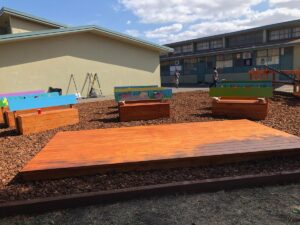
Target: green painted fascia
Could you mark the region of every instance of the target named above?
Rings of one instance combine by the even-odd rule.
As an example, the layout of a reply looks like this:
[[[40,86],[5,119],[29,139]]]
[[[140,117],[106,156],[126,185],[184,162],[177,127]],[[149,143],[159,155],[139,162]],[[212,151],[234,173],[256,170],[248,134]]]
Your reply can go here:
[[[33,38],[50,36],[62,34],[67,34],[79,32],[90,31],[97,31],[110,36],[122,38],[126,40],[130,40],[137,43],[142,44],[146,46],[155,48],[165,52],[171,52],[175,51],[171,48],[163,46],[150,42],[117,32],[104,28],[96,26],[82,26],[78,27],[63,28],[57,29],[52,29],[40,31],[22,33],[14,34],[0,35],[0,42],[19,40]]]
[[[209,96],[212,97],[251,97],[264,98],[268,98],[273,96],[273,88],[271,87],[267,87],[261,88],[257,87],[245,88],[233,88],[226,87],[222,88],[210,88],[209,92]]]
[[[41,23],[52,26],[59,27],[68,27],[67,25],[54,22],[51,21],[40,17],[34,16],[30,14],[22,12],[12,9],[4,7],[0,10],[0,16],[4,13],[6,13],[13,16],[19,17],[33,21]]]

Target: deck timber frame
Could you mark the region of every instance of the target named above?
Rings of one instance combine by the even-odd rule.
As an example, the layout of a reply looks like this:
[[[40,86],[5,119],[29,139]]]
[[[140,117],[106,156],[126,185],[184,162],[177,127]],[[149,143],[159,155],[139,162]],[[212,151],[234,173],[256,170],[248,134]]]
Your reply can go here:
[[[105,204],[129,200],[139,198],[143,198],[147,197],[169,195],[177,193],[200,193],[213,192],[221,190],[232,190],[237,189],[286,184],[291,183],[299,183],[300,179],[300,169],[293,171],[287,171],[265,175],[260,174],[218,178],[199,180],[178,182],[163,184],[136,187],[114,190],[75,194],[53,197],[41,198],[28,200],[12,201],[0,203],[0,218],[22,214],[37,214],[52,211],[98,204]]]

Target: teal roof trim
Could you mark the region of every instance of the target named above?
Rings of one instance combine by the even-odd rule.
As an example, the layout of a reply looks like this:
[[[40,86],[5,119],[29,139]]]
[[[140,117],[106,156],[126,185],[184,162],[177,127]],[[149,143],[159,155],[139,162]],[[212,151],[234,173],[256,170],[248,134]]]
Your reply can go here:
[[[52,29],[40,31],[21,33],[14,34],[0,35],[0,43],[3,42],[13,41],[18,40],[34,38],[38,38],[51,36],[67,34],[74,33],[92,31],[100,32],[100,33],[108,35],[108,36],[117,37],[129,41],[127,40],[137,43],[150,47],[154,48],[163,52],[171,52],[175,51],[171,48],[164,46],[160,45],[147,41],[127,35],[119,32],[111,31],[113,30],[91,25],[93,26],[87,26],[73,27],[56,29]]]
[[[9,14],[10,15],[23,18],[29,20],[41,23],[52,26],[60,28],[61,27],[65,28],[69,26],[62,24],[51,21],[43,18],[37,17],[27,13],[22,12],[12,9],[4,7],[0,10],[0,16],[5,13]]]

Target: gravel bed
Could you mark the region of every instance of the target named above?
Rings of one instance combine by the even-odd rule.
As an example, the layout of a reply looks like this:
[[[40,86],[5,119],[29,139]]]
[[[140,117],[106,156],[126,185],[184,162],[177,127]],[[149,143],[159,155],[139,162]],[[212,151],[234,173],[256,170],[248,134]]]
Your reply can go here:
[[[118,115],[115,101],[103,101],[88,103],[84,103],[77,105],[80,113],[80,123],[76,125],[66,127],[31,135],[24,136],[20,136],[12,129],[0,127],[0,202],[12,200],[29,199],[40,197],[59,196],[59,195],[104,190],[116,189],[129,187],[178,181],[221,177],[228,176],[251,174],[265,174],[287,170],[293,170],[300,169],[300,156],[295,157],[275,158],[265,160],[253,161],[206,167],[185,168],[145,171],[137,171],[117,173],[111,173],[88,176],[47,181],[31,182],[23,182],[17,175],[24,165],[47,144],[50,139],[59,131],[92,129],[155,124],[206,121],[229,119],[231,118],[213,118],[211,114],[211,102],[207,92],[195,91],[196,92],[176,93],[171,101],[171,118],[147,121],[123,122],[118,122]],[[295,135],[300,136],[300,100],[288,94],[276,94],[270,101],[270,105],[269,114],[266,120],[258,122],[263,124]]]

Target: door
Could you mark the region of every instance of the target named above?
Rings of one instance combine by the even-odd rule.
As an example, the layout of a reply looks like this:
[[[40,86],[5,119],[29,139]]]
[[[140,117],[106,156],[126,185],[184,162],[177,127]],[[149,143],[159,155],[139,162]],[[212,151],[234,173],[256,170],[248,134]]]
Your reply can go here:
[[[197,79],[198,83],[201,83],[205,81],[206,67],[206,63],[205,59],[200,59],[198,63],[198,68]]]

